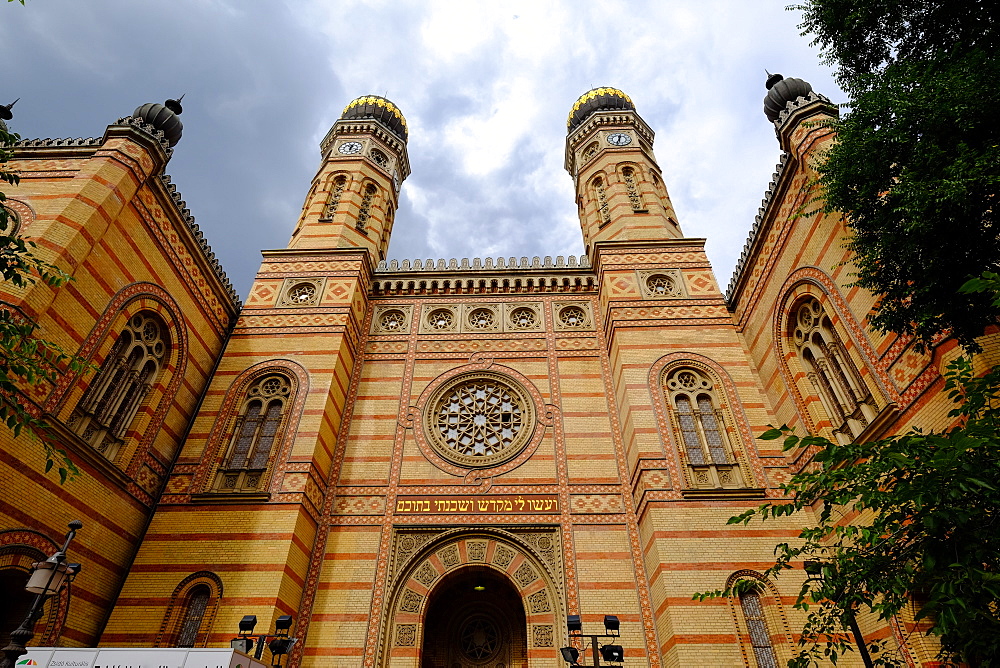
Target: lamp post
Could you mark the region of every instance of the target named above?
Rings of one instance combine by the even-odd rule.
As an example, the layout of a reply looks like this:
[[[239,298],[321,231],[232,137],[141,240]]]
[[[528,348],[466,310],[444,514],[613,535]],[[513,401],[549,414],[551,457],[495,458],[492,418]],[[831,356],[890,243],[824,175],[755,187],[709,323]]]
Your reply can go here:
[[[570,640],[589,638],[591,643],[593,667],[598,668],[602,666],[601,661],[602,657],[606,662],[620,663],[624,662],[624,651],[621,645],[613,644],[601,645],[599,639],[604,638],[620,638],[620,623],[618,617],[614,615],[604,615],[605,634],[583,634],[581,618],[579,615],[568,615],[567,620],[567,627]],[[580,656],[580,650],[573,646],[560,648],[560,653],[564,661],[570,664],[570,668],[588,668],[582,664],[578,663]]]
[[[866,668],[875,668],[867,646],[864,637],[858,624],[852,603],[852,605],[844,611],[856,645]],[[823,572],[825,568],[835,569],[836,565],[816,560],[804,561],[803,567],[809,577],[806,579],[820,581],[824,580]],[[842,589],[838,589],[835,593],[834,601],[838,601],[844,595]]]
[[[26,645],[34,636],[34,627],[43,612],[45,602],[48,597],[57,593],[67,583],[72,581],[81,570],[81,563],[66,563],[66,552],[77,531],[83,527],[82,521],[74,520],[68,524],[69,529],[62,547],[45,561],[35,563],[25,589],[35,595],[32,605],[20,626],[11,633],[9,644],[1,650],[4,655],[0,668],[14,668],[15,662],[27,652]]]

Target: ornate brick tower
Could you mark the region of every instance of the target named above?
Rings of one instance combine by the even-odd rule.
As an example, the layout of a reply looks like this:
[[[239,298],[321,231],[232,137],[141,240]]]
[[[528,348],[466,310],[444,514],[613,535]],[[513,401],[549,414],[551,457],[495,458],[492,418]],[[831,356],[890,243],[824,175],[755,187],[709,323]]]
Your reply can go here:
[[[589,255],[594,242],[609,240],[655,240],[682,237],[673,208],[652,149],[654,133],[637,113],[629,96],[614,87],[595,88],[581,96],[572,107],[567,121],[568,133],[566,142],[565,167],[574,179],[585,247]]]
[[[402,182],[410,173],[406,144],[408,135],[405,118],[392,101],[376,96],[363,96],[351,102],[321,143],[322,161],[289,244],[289,248],[362,248],[368,250],[376,261],[384,259],[388,244]]]

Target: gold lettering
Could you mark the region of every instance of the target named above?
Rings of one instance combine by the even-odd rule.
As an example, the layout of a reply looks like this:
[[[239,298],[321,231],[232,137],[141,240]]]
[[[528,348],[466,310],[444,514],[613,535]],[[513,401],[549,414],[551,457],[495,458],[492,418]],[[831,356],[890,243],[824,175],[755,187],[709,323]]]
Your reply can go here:
[[[517,499],[518,506],[519,504],[518,510],[523,510],[524,508],[525,502],[523,498],[519,496]]]
[[[486,512],[488,509],[489,501],[479,500],[478,504],[478,508],[479,512]]]

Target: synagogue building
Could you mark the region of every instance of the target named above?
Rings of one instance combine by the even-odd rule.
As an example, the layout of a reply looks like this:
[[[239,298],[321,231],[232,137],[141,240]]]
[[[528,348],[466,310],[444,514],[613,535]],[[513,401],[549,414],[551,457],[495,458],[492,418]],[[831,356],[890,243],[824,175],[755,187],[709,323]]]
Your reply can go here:
[[[349,103],[320,145],[321,160],[286,248],[265,250],[256,281],[241,304],[166,170],[182,134],[179,103],[146,104],[110,125],[99,139],[23,139],[11,164],[21,183],[4,189],[20,234],[38,241],[37,254],[74,277],[65,287],[0,285],[4,307],[40,324],[40,335],[87,359],[93,366],[23,390],[25,406],[52,424],[53,437],[81,472],[63,484],[49,472],[40,442],[0,429],[0,581],[9,603],[2,615],[3,645],[31,603],[23,587],[31,566],[59,548],[69,520],[83,520],[70,552],[83,569],[46,607],[32,644],[68,647],[228,647],[244,615],[257,615],[259,633],[291,614],[291,667],[530,668],[567,666],[559,650],[574,644],[588,663],[591,651],[568,636],[567,622],[579,616],[585,634],[605,634],[604,615],[616,616],[626,667],[777,668],[791,658],[804,618],[793,606],[805,572],[764,580],[776,544],[796,539],[803,517],[728,527],[727,518],[781,496],[778,486],[807,463],[809,454],[756,438],[772,424],[845,441],[948,425],[941,370],[960,350],[949,340],[923,353],[908,339],[867,328],[873,296],[854,286],[843,218],[817,211],[814,162],[835,137],[825,123],[837,108],[802,79],[771,77],[762,120],[775,126],[777,167],[728,288],[713,274],[701,239],[685,236],[654,153],[654,134],[625,92],[612,88],[591,89],[571,106],[566,129],[565,168],[575,188],[585,255],[575,257],[386,260],[400,194],[411,171],[403,112],[386,98],[365,95]],[[867,638],[893,638],[911,667],[937,665],[909,618],[885,623],[861,616]],[[697,602],[693,593],[726,588],[741,579],[756,583],[740,596]],[[854,654],[840,665],[862,665]]]

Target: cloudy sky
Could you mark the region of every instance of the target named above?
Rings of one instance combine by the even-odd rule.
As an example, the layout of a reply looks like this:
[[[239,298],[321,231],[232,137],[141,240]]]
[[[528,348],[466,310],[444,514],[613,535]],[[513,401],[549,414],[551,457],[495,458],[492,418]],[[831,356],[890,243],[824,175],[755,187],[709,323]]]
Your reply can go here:
[[[605,84],[625,90],[656,135],[655,151],[685,234],[708,239],[708,251],[721,283],[726,285],[780,153],[773,130],[762,114],[764,70],[802,77],[837,103],[845,99],[797,26],[799,14],[784,10],[788,0],[667,0],[637,1],[429,2],[342,0],[27,0],[26,6],[0,1],[0,104],[20,97],[10,128],[27,138],[101,136],[106,126],[143,103],[184,94],[184,135],[167,168],[241,295],[246,295],[260,261],[259,249],[285,247],[319,160],[318,143],[349,101],[366,93],[385,95],[400,107],[409,123],[412,174],[404,185],[389,252],[391,259],[582,254],[583,249],[571,180],[562,167],[567,113],[578,95]]]

